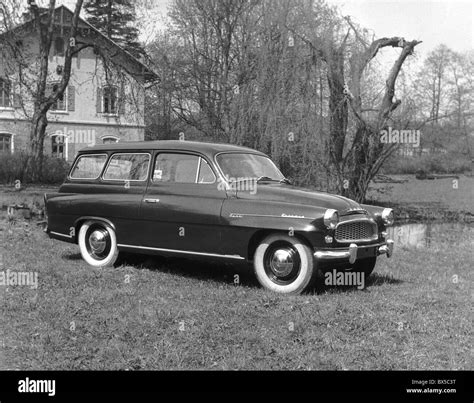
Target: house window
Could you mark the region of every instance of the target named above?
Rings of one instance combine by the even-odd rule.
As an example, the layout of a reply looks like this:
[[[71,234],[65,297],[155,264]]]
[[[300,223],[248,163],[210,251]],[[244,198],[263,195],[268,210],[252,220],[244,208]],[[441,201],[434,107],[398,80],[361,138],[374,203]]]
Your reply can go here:
[[[103,144],[111,144],[116,143],[118,142],[118,138],[110,136],[111,137],[104,137],[102,140]]]
[[[118,113],[118,92],[116,87],[112,86],[108,86],[103,88],[103,113],[108,114],[114,114],[114,115]]]
[[[54,157],[58,158],[65,159],[65,152],[66,148],[65,143],[65,136],[60,135],[56,135],[51,137],[52,145],[52,149],[51,155]]]
[[[12,135],[3,133],[0,133],[0,153],[11,153],[12,151]]]
[[[60,37],[56,37],[54,43],[54,56],[64,56],[65,54],[65,43],[64,38]]]
[[[59,96],[58,100],[52,105],[51,110],[52,111],[67,111],[66,98],[67,100],[66,96],[67,88],[63,93],[63,94]],[[57,91],[59,86],[59,84],[53,84],[52,87],[52,91],[53,93]]]
[[[11,82],[7,79],[0,78],[0,107],[11,107]]]

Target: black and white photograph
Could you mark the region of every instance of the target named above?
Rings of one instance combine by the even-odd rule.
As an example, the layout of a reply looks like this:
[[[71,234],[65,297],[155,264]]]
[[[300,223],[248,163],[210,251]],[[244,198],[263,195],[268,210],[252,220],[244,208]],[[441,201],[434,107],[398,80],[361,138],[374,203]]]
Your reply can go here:
[[[323,396],[380,394],[405,399],[472,401],[474,392],[466,377],[473,370],[474,198],[474,2],[465,0],[0,0],[0,401],[71,401],[73,397],[116,396],[133,391],[173,393],[246,390],[246,380],[262,393],[317,391]],[[74,391],[78,384],[94,382],[99,390]]]

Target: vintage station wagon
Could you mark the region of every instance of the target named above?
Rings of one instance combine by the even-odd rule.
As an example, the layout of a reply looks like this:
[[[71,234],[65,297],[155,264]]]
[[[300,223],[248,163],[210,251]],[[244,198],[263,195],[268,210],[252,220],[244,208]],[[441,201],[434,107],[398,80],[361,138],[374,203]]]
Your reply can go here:
[[[252,149],[232,145],[177,141],[156,141],[99,145],[79,151],[66,180],[57,193],[44,195],[48,220],[46,231],[51,238],[78,244],[83,258],[91,267],[113,266],[120,252],[125,252],[218,259],[252,264],[257,278],[263,287],[281,293],[301,293],[329,269],[362,271],[368,276],[373,271],[377,257],[383,254],[390,258],[394,241],[387,239],[386,228],[393,224],[394,216],[391,209],[362,205],[343,197],[292,186],[267,155]]]

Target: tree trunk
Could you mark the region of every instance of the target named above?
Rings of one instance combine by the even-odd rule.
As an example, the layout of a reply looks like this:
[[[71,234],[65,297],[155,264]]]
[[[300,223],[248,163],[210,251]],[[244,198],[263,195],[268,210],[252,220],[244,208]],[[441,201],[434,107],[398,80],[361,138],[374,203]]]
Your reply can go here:
[[[47,117],[43,114],[36,112],[33,116],[31,125],[30,136],[30,145],[27,165],[26,176],[32,182],[36,182],[41,179],[42,173],[44,140],[46,132],[46,128],[48,124]]]
[[[328,85],[330,93],[329,98],[329,137],[328,142],[329,164],[332,172],[328,172],[330,178],[332,178],[332,187],[340,193],[344,193],[343,186],[344,181],[343,174],[343,161],[344,147],[346,136],[348,120],[348,105],[347,100],[344,94],[344,53],[340,50],[332,52],[328,61],[329,68],[328,71]]]

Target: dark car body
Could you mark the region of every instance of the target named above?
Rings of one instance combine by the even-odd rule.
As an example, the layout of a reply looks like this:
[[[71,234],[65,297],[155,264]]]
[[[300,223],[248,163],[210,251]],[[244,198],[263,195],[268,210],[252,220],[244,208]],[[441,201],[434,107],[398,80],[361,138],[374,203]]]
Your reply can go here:
[[[299,239],[311,248],[315,261],[329,267],[333,264],[349,263],[383,254],[392,255],[393,242],[386,239],[386,227],[394,221],[387,218],[392,212],[378,207],[362,205],[344,197],[293,186],[285,181],[263,181],[255,191],[234,186],[222,171],[217,159],[235,153],[266,157],[262,152],[239,146],[181,141],[156,141],[152,142],[120,143],[94,146],[80,151],[68,177],[57,193],[45,195],[48,222],[46,231],[51,238],[77,244],[81,226],[86,222],[103,222],[115,232],[118,251],[224,259],[230,261],[252,262],[256,249],[264,238],[273,233],[289,234]],[[206,163],[216,179],[210,184],[211,173],[207,172],[208,182],[202,183],[155,182],[156,177],[162,179],[163,171],[157,168],[158,158],[170,154],[177,158],[199,158],[198,174]],[[141,173],[140,180],[109,179],[106,174],[111,168],[109,164],[128,166],[119,158],[132,155],[148,162],[147,171]],[[96,178],[75,178],[71,175],[82,156],[88,156],[91,161],[105,161],[100,173]],[[338,223],[329,226],[325,217],[337,211]]]

